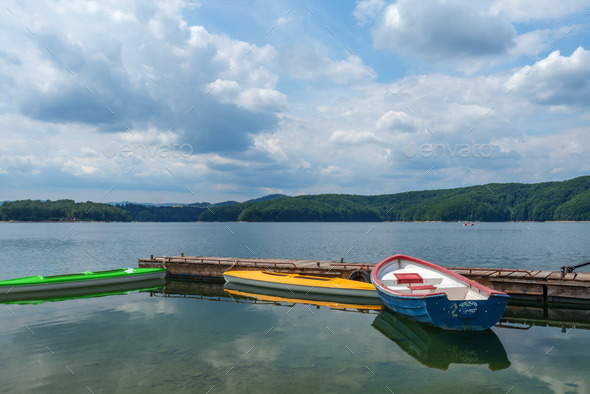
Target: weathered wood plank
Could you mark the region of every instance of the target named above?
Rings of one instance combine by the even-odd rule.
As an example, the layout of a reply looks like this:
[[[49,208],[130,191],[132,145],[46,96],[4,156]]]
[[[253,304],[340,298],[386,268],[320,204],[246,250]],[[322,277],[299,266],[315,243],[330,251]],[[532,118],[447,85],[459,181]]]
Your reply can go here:
[[[526,272],[522,272],[518,271],[517,272],[513,272],[508,275],[507,277],[511,279],[518,278],[528,278],[532,277]]]
[[[530,272],[530,276],[533,277],[539,273],[543,271],[535,270],[530,270],[532,271],[528,271]]]
[[[576,275],[575,273],[566,273],[563,279],[564,280],[573,281],[575,279]]]
[[[583,286],[569,286],[561,284],[557,285],[549,284],[547,287],[547,296],[552,297],[569,298],[590,300],[590,291]]]
[[[589,282],[590,284],[590,273],[589,273],[581,272],[583,273],[578,273],[578,274],[575,279],[575,281],[585,282]]]
[[[553,281],[557,280],[561,281],[562,280],[561,276],[561,272],[555,271],[554,270],[547,278],[547,280],[551,280]]]
[[[538,273],[534,275],[534,278],[537,279],[542,279],[544,280],[548,278],[551,274],[555,272],[556,271],[539,271]]]
[[[499,279],[492,279],[491,282],[494,289],[505,292],[509,294],[532,295],[539,296],[543,296],[543,285],[539,284],[529,283],[512,282],[505,280]]]
[[[470,276],[476,276],[487,277],[496,272],[495,270],[472,270]]]

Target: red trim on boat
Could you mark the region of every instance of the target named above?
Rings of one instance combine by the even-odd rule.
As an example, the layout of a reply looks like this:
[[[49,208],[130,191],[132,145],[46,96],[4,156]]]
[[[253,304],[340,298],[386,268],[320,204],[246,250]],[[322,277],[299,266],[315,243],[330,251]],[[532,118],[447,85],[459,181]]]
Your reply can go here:
[[[383,285],[379,280],[377,274],[381,266],[398,259],[412,262],[423,265],[440,272],[453,277],[458,280],[464,283],[472,286],[484,292],[489,296],[495,294],[506,295],[506,293],[494,290],[487,287],[443,267],[437,265],[420,259],[400,254],[396,254],[382,261],[373,268],[371,275],[373,282],[383,288],[391,292],[392,290]],[[417,296],[412,294],[402,294],[405,296]],[[441,293],[431,293],[426,296],[430,296]],[[395,294],[401,294],[397,292],[393,291]]]

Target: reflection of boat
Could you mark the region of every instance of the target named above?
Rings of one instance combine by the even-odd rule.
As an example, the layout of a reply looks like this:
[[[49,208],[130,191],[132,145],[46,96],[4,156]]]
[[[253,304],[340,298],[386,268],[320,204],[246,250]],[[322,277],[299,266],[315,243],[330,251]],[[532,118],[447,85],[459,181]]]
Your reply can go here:
[[[127,268],[104,271],[86,272],[72,274],[45,276],[33,276],[15,279],[0,281],[0,296],[8,296],[12,294],[25,293],[32,294],[38,292],[88,287],[109,285],[141,281],[152,279],[164,278],[167,270],[158,268]]]
[[[507,294],[499,292],[479,284],[443,267],[418,259],[398,254],[390,257],[376,265],[372,271],[371,280],[385,304],[389,308],[414,320],[449,330],[483,330],[491,327],[500,319],[505,309],[508,298]]]
[[[298,303],[309,304],[319,306],[326,306],[332,308],[346,309],[379,310],[383,307],[380,298],[370,297],[337,296],[313,293],[292,292],[288,290],[273,289],[239,284],[229,282],[224,285],[224,290],[232,296],[252,298],[262,301],[275,302]]]
[[[372,325],[383,334],[394,342],[407,353],[427,367],[447,370],[452,363],[463,364],[488,364],[488,368],[493,371],[505,369],[511,365],[501,341],[491,329],[474,332],[467,332],[447,331],[421,324],[389,310],[384,308],[375,319]]]
[[[379,296],[374,286],[369,283],[339,278],[329,278],[306,275],[277,273],[265,271],[226,271],[223,275],[227,282],[259,287],[283,290],[294,292],[313,293],[333,295],[368,297],[378,298]]]
[[[49,290],[26,293],[16,293],[0,294],[0,303],[31,304],[38,304],[49,301],[61,301],[71,299],[100,297],[110,295],[125,294],[132,292],[155,290],[163,287],[166,282],[164,278],[157,278],[138,281],[112,284],[108,285]]]

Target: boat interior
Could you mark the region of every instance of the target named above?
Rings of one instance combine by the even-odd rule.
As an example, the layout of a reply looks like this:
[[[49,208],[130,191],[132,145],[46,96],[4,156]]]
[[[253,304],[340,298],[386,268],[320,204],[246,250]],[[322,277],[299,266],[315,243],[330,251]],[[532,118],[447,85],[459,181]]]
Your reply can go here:
[[[421,266],[408,263],[403,265],[393,264],[388,267],[384,268],[385,272],[380,273],[380,280],[382,284],[392,291],[404,294],[421,295],[440,293],[446,293],[448,300],[484,300],[488,298],[488,295],[476,288],[464,283],[460,282],[456,279],[443,273],[428,269]]]

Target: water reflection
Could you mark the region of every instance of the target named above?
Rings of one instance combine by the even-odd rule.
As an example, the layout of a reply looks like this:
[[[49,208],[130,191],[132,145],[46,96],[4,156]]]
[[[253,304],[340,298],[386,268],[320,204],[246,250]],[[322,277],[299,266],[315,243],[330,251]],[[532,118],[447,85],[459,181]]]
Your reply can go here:
[[[415,322],[385,308],[384,308],[375,319],[372,325],[379,331],[394,342],[407,353],[427,367],[447,370],[452,363],[465,364],[487,364],[490,370],[495,371],[508,368],[511,364],[501,341],[491,329],[483,331],[464,332],[460,331],[447,331]]]
[[[500,325],[519,325],[523,328],[535,326],[548,327],[556,327],[560,328],[562,332],[566,332],[572,328],[590,330],[590,306],[586,304],[555,305],[551,306],[523,301],[518,302],[509,302],[504,314],[500,320]]]

